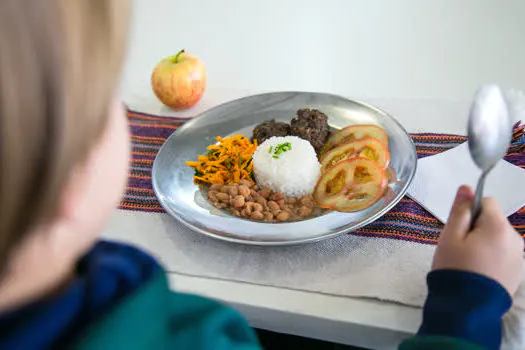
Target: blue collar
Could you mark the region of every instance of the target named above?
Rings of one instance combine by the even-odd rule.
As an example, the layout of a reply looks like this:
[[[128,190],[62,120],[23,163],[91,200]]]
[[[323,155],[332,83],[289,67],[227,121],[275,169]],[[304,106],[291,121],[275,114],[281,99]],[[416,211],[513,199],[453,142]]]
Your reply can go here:
[[[137,249],[123,244],[100,241],[93,248],[79,263],[77,269],[77,277],[69,287],[59,295],[44,301],[38,301],[13,311],[0,315],[0,349],[38,349],[54,347],[62,347],[77,337],[82,330],[101,315],[109,310],[121,299],[149,280],[160,267],[152,257]]]

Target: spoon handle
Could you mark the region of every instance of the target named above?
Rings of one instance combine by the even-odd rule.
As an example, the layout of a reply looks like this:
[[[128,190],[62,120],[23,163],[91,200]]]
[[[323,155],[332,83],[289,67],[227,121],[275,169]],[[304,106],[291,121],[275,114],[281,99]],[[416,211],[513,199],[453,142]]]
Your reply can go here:
[[[473,204],[471,214],[472,212],[471,218],[470,229],[472,229],[473,228],[475,223],[481,212],[481,202],[483,195],[483,190],[486,177],[488,173],[488,171],[483,171],[478,181],[475,193],[474,203]]]

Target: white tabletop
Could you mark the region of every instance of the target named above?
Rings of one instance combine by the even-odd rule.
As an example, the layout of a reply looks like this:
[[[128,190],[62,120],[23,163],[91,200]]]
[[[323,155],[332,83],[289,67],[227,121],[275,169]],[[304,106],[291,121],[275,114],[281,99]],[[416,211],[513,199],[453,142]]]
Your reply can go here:
[[[329,92],[363,99],[388,111],[403,123],[409,131],[463,132],[468,101],[477,86],[486,82],[495,82],[506,88],[525,89],[525,46],[522,39],[525,35],[525,1],[471,0],[412,1],[294,0],[247,1],[243,0],[195,0],[183,2],[164,0],[135,0],[131,40],[121,87],[125,102],[146,112],[172,114],[154,98],[149,85],[151,70],[160,59],[183,48],[201,58],[208,68],[208,88],[200,105],[182,115],[193,115],[220,102],[251,92],[283,90],[302,90]],[[420,321],[420,310],[400,305],[369,300],[337,297],[213,279],[170,274],[175,289],[202,294],[235,305],[256,327],[378,349],[394,349],[399,341],[416,331]],[[138,244],[161,258],[169,271],[169,238],[152,232],[123,231],[117,212],[104,235]]]

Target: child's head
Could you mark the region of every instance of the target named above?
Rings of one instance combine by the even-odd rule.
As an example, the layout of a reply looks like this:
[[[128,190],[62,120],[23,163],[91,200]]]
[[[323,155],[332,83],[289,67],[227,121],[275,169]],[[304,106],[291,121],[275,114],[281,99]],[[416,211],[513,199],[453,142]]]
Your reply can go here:
[[[38,261],[49,269],[60,269],[52,264],[72,261],[92,245],[109,214],[118,202],[126,179],[129,150],[126,120],[122,107],[115,98],[121,63],[124,52],[129,6],[126,0],[2,0],[0,4],[0,279],[21,269],[32,270],[31,260]]]

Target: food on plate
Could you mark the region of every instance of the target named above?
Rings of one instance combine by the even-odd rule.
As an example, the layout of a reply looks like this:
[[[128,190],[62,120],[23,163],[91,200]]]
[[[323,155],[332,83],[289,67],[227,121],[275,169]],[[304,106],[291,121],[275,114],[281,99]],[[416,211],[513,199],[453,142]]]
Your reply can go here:
[[[286,123],[273,120],[268,120],[258,125],[254,128],[253,133],[252,139],[257,140],[257,144],[261,144],[268,139],[274,136],[290,136],[290,125]]]
[[[251,181],[243,179],[239,184],[224,185],[218,184],[212,185],[208,190],[208,197],[211,203],[217,208],[230,211],[234,216],[245,218],[257,221],[274,222],[280,222],[295,221],[318,215],[322,212],[321,208],[317,207],[311,195],[299,197],[288,197],[280,192],[275,192],[266,187],[264,188],[257,186]]]
[[[183,49],[175,55],[165,58],[158,63],[152,72],[151,81],[152,88],[156,96],[162,103],[171,108],[177,110],[181,110],[189,108],[196,104],[201,98],[204,92],[206,86],[207,76],[205,66],[199,58],[188,54]]]
[[[301,109],[296,112],[296,117],[291,120],[290,124],[273,120],[268,120],[258,125],[254,129],[252,139],[256,139],[260,145],[268,139],[275,136],[296,136],[309,142],[314,148],[317,154],[321,150],[327,139],[329,134],[328,117],[323,113],[315,109]]]
[[[316,185],[313,195],[315,201],[319,207],[330,209],[342,212],[353,212],[365,209],[377,202],[383,195],[388,185],[388,179],[384,169],[375,161],[365,158],[352,158],[354,159],[343,160],[327,170],[321,177]]]
[[[384,195],[389,183],[395,181],[395,174],[389,166],[390,158],[387,135],[380,127],[373,125],[351,125],[329,135],[328,118],[324,113],[314,109],[300,109],[290,124],[274,120],[265,121],[255,127],[252,136],[253,142],[243,135],[236,135],[229,137],[217,137],[217,143],[209,146],[206,154],[198,157],[197,161],[187,161],[187,165],[195,169],[194,180],[207,193],[210,203],[217,208],[229,211],[233,216],[270,223],[300,220],[320,215],[328,210],[351,212],[363,210],[373,205]]]
[[[388,138],[384,130],[379,127],[375,125],[352,125],[344,128],[330,135],[321,151],[321,155],[322,155],[341,144],[360,139],[367,138],[373,138],[378,140],[384,144],[388,149]]]
[[[389,185],[390,184],[392,184],[396,182],[397,180],[397,175],[395,171],[392,167],[389,167],[385,169],[387,176]]]
[[[378,163],[382,168],[386,168],[388,166],[390,158],[388,150],[379,140],[371,138],[365,138],[346,143],[334,148],[323,155],[320,160],[322,168],[322,173],[342,160],[358,157],[368,158]]]
[[[241,179],[251,180],[253,168],[252,157],[257,147],[257,142],[252,143],[243,135],[238,134],[230,137],[217,137],[218,144],[213,144],[207,147],[207,153],[198,157],[197,161],[187,161],[185,164],[195,169],[194,182],[197,184],[224,184],[239,183]]]
[[[259,145],[253,155],[253,170],[255,179],[258,186],[263,187],[267,187],[276,192],[281,192],[287,196],[298,197],[311,194],[318,179],[320,174],[320,166],[314,149],[311,144],[307,141],[295,136],[287,136],[285,137],[272,137]]]
[[[291,135],[299,137],[310,142],[318,154],[327,140],[329,134],[328,117],[323,113],[315,109],[301,109],[297,111],[297,116],[291,120]]]

